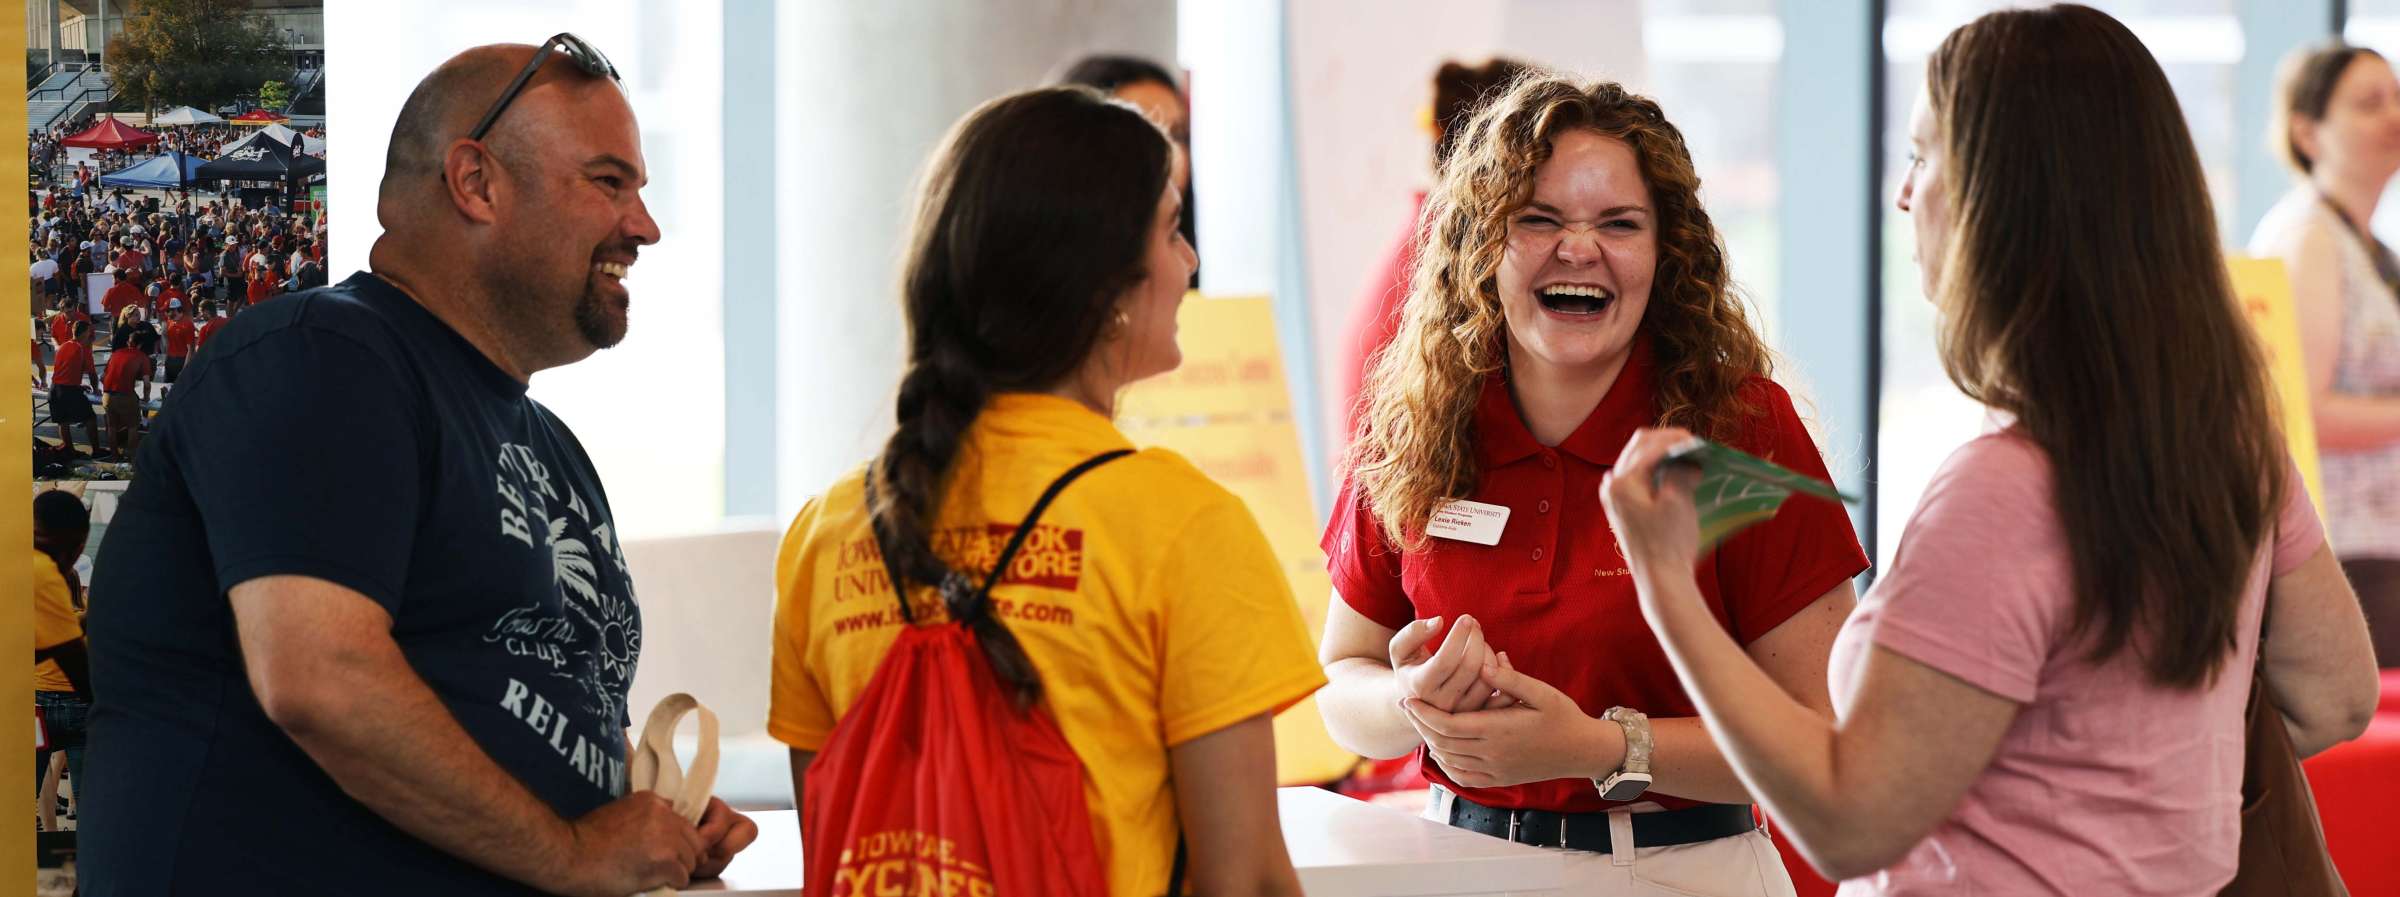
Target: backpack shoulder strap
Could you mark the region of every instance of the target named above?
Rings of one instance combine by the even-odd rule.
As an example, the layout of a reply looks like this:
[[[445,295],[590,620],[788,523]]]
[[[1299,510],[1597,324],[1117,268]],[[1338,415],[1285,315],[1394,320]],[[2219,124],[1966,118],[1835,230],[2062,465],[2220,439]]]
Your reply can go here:
[[[1050,484],[1015,530],[978,592],[975,608],[979,613],[990,592],[1000,581],[1031,532],[1049,506],[1067,485],[1099,466],[1134,453],[1128,449],[1118,449],[1089,458],[1066,471]]]
[[[970,612],[978,615],[987,604],[990,591],[998,583],[1036,523],[1057,496],[1068,484],[1101,465],[1134,453],[1129,449],[1117,449],[1089,458],[1066,471],[1050,484],[1018,527],[977,594]],[[899,586],[902,580],[897,569],[891,566],[891,553],[883,542],[882,534],[870,525],[870,530],[877,542],[877,548],[884,561],[887,577],[892,581],[902,620],[911,626],[916,622],[903,590]],[[869,471],[865,485],[867,507],[871,514],[876,495],[873,472]]]
[[[1165,897],[1183,897],[1183,887],[1186,877],[1188,861],[1188,846],[1185,837],[1179,833],[1177,847],[1172,866],[1168,889],[1165,893]]]

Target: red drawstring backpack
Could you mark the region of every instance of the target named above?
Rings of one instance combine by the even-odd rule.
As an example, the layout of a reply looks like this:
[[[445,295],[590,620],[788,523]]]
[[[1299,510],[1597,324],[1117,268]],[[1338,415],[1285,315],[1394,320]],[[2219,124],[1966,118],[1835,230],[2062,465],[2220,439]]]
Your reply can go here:
[[[1120,450],[1093,457],[1062,474],[1036,502],[970,600],[946,623],[918,625],[904,595],[896,594],[905,626],[860,696],[807,769],[802,812],[807,892],[812,897],[868,897],[881,894],[941,895],[945,897],[1101,897],[1107,893],[1105,868],[1098,854],[1085,794],[1085,769],[1049,713],[1038,705],[1020,711],[987,662],[971,626],[989,613],[991,594],[1049,504],[1067,484],[1092,469],[1131,452]],[[1169,893],[1179,890],[1184,858],[1180,847]]]

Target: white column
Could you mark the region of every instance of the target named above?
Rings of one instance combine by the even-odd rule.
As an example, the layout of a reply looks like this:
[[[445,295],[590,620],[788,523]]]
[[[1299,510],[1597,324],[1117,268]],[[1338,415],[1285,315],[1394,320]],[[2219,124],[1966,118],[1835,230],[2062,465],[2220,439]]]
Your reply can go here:
[[[1168,62],[1175,58],[1176,12],[1172,0],[1092,0],[1075,3],[1011,0],[970,3],[918,0],[853,3],[817,0],[777,8],[775,107],[753,113],[776,118],[777,251],[768,257],[728,258],[727,264],[773,270],[779,297],[776,402],[778,466],[774,486],[778,516],[787,516],[836,478],[871,457],[888,435],[904,350],[896,285],[913,185],[929,154],[952,123],[983,101],[1035,85],[1070,58],[1089,52],[1123,52]]]

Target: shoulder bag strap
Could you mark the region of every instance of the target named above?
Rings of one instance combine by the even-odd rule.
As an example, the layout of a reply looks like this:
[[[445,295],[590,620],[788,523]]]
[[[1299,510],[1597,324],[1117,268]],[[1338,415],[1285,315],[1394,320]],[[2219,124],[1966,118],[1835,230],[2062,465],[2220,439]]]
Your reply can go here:
[[[988,604],[990,590],[996,586],[1035,525],[1049,506],[1068,484],[1101,465],[1134,453],[1128,449],[1118,449],[1089,458],[1066,471],[1050,484],[1018,527],[985,580],[969,610],[970,616],[979,615]],[[902,578],[890,562],[891,553],[885,544],[881,533],[870,526],[894,589],[902,620],[911,625],[916,622],[903,590],[899,588]],[[871,514],[876,495],[874,471],[870,470],[865,481],[867,507]]]
[[[1104,464],[1133,453],[1127,449],[1118,449],[1089,458],[1066,471],[1051,483],[1017,527],[978,591],[973,611],[978,614],[988,601],[989,593],[999,582],[1045,511],[1066,486],[1090,471]]]

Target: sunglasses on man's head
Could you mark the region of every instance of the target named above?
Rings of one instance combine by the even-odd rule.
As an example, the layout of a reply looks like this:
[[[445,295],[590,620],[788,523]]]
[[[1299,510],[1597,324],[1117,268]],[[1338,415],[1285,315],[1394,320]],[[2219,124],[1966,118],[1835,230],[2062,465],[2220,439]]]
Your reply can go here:
[[[581,71],[593,77],[606,77],[622,86],[621,76],[604,54],[584,40],[570,33],[562,32],[550,38],[541,45],[528,63],[508,85],[493,105],[482,117],[468,136],[469,140],[481,141],[486,136],[498,117],[513,101],[549,57],[554,47]]]

